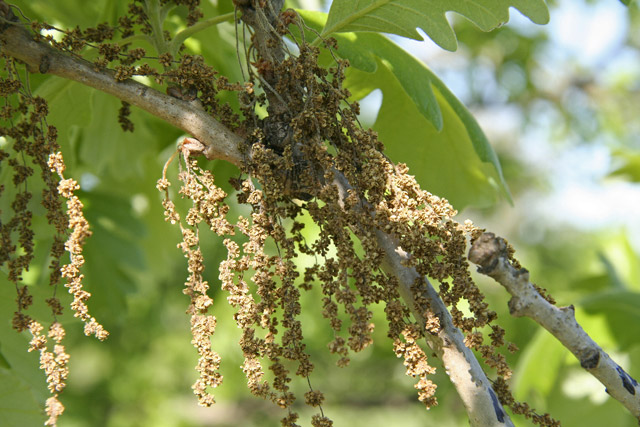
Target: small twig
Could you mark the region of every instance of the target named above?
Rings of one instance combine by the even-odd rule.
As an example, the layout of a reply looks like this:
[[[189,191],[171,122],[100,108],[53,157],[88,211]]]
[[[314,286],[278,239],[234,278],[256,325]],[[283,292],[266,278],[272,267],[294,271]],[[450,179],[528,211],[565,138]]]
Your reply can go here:
[[[427,333],[425,337],[428,345],[442,361],[448,375],[465,407],[471,427],[514,427],[513,423],[498,401],[490,382],[472,351],[464,345],[464,335],[454,324],[450,313],[442,300],[427,278],[419,275],[415,268],[405,266],[410,255],[401,248],[393,237],[378,228],[375,232],[378,244],[385,253],[383,268],[387,273],[397,278],[399,283],[399,294],[411,311],[415,319],[424,329],[426,322],[422,312],[416,308],[416,299],[421,296],[428,301],[430,310],[437,316],[440,322],[440,329],[437,334]],[[345,199],[351,187],[342,173],[334,169],[334,184],[338,187],[341,200]],[[414,295],[414,286],[417,281],[422,281],[422,295]]]
[[[640,387],[637,381],[622,369],[583,329],[576,320],[573,306],[557,307],[543,298],[529,279],[529,272],[525,269],[516,269],[510,261],[507,244],[504,239],[497,237],[492,233],[484,233],[474,243],[469,253],[469,260],[479,266],[478,271],[496,280],[513,296],[509,302],[510,313],[515,317],[529,316],[556,337],[565,347],[571,351],[580,362],[581,366],[595,377],[606,387],[606,391],[615,399],[619,401],[640,421]]]

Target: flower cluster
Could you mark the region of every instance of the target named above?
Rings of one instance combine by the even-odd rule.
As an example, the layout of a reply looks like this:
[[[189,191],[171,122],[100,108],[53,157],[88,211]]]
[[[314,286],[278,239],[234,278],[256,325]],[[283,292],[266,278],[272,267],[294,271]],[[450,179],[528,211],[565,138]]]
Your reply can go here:
[[[60,344],[65,335],[65,331],[60,323],[55,322],[49,327],[48,336],[55,342],[52,352],[47,350],[47,337],[42,334],[43,326],[33,319],[29,325],[29,329],[33,337],[30,344],[28,351],[40,351],[40,367],[45,373],[48,388],[52,395],[46,402],[46,412],[49,417],[44,424],[47,426],[56,426],[58,417],[64,412],[64,407],[58,399],[58,395],[66,386],[66,382],[69,372],[68,366],[69,355],[65,353],[65,347]]]
[[[291,409],[296,397],[290,390],[290,364],[297,365],[296,374],[307,379],[314,368],[307,353],[299,315],[303,308],[300,302],[301,292],[319,288],[322,295],[322,313],[335,337],[327,344],[330,352],[339,355],[338,366],[348,366],[350,353],[360,351],[372,344],[372,304],[384,303],[389,337],[393,340],[395,353],[404,360],[408,375],[417,379],[418,398],[428,407],[438,404],[435,395],[436,386],[428,377],[435,372],[419,342],[428,334],[437,334],[441,327],[438,315],[431,311],[422,291],[427,281],[418,279],[412,289],[412,306],[400,298],[397,280],[383,270],[384,252],[378,245],[379,232],[393,237],[410,256],[405,265],[439,283],[439,295],[450,310],[455,325],[465,333],[465,344],[479,352],[488,366],[494,368],[502,385],[512,374],[499,348],[505,346],[504,330],[495,324],[496,317],[470,275],[466,252],[468,239],[479,232],[470,221],[461,224],[453,219],[457,212],[444,200],[421,189],[404,164],[393,165],[383,153],[383,147],[374,131],[361,129],[357,119],[358,105],[346,102],[350,95],[341,85],[347,63],[335,57],[336,66],[328,71],[318,64],[320,50],[303,41],[297,43],[298,54],[278,55],[272,31],[263,42],[257,29],[249,53],[253,66],[247,87],[264,86],[265,92],[259,95],[248,89],[240,93],[245,121],[239,124],[239,133],[247,135],[245,178],[232,180],[240,203],[250,206],[251,214],[230,225],[221,206],[223,194],[213,186],[193,186],[192,182],[209,179],[209,172],[198,169],[186,157],[187,170],[181,172],[182,194],[195,202],[186,218],[213,218],[206,222],[215,233],[226,236],[227,259],[220,264],[219,277],[229,303],[238,310],[234,317],[242,332],[240,345],[245,357],[243,368],[251,392],[287,410],[282,426],[297,426],[298,415]],[[322,411],[323,394],[311,388],[305,395],[305,402],[321,411],[311,419],[314,426],[333,425]],[[302,25],[294,11],[283,13],[284,24],[276,26],[278,33],[291,35],[286,24]],[[307,215],[320,228],[319,233],[312,241],[302,233]],[[251,11],[250,21],[268,27],[268,13],[261,17],[259,8]],[[294,261],[299,254],[311,255],[316,262],[302,269]],[[528,407],[522,410],[541,425],[554,425],[550,416],[537,417]],[[164,200],[167,218],[176,222],[178,217],[170,201]],[[267,118],[256,117],[255,110],[261,104],[268,112]],[[465,300],[471,314],[466,317],[458,307]],[[503,402],[515,408],[514,400],[501,393]],[[485,343],[485,330],[490,328],[490,343]],[[325,41],[330,52],[336,43]],[[265,46],[274,50],[265,55]],[[507,342],[509,352],[516,347]],[[215,199],[215,204],[201,202]]]
[[[174,204],[169,199],[169,190],[170,182],[164,177],[158,181],[157,188],[165,194],[164,204],[166,220],[174,224],[179,222],[183,239],[178,245],[187,259],[189,275],[183,293],[191,298],[187,313],[191,316],[192,343],[200,356],[196,369],[199,373],[199,377],[192,387],[200,405],[209,406],[215,403],[214,396],[207,391],[208,387],[216,388],[222,381],[222,376],[219,372],[220,357],[211,347],[210,339],[216,329],[216,317],[207,313],[213,301],[207,294],[210,285],[203,277],[204,267],[202,253],[200,247],[198,225],[203,221],[212,228],[220,227],[230,231],[230,226],[224,218],[228,208],[220,203],[226,194],[215,186],[213,176],[210,172],[201,170],[197,164],[185,157],[187,168],[178,175],[183,184],[179,193],[192,200],[193,204],[186,216],[184,226]]]
[[[63,173],[65,169],[61,153],[57,152],[49,157],[48,165],[52,172],[56,172],[60,178],[58,193],[67,200],[68,228],[72,231],[64,245],[65,250],[70,254],[70,263],[61,267],[61,274],[66,280],[65,286],[73,297],[71,308],[74,312],[74,316],[79,318],[85,323],[84,330],[86,336],[94,335],[101,341],[108,337],[108,332],[89,314],[86,302],[91,294],[83,289],[83,283],[84,275],[80,272],[85,260],[82,254],[85,241],[91,234],[88,221],[83,217],[83,204],[74,192],[80,188],[79,184],[73,179],[65,179]]]
[[[109,333],[89,314],[85,301],[91,295],[82,289],[83,275],[79,272],[83,264],[82,249],[85,240],[90,234],[87,223],[82,213],[82,202],[73,194],[79,187],[75,181],[64,179],[63,174],[65,167],[62,155],[59,151],[56,128],[47,124],[48,105],[45,100],[31,94],[28,82],[23,83],[13,60],[4,59],[4,72],[0,80],[0,93],[7,99],[0,115],[10,127],[0,127],[0,134],[9,141],[10,152],[0,148],[0,166],[6,161],[13,171],[13,187],[9,189],[0,184],[0,192],[14,193],[12,205],[13,215],[9,219],[0,214],[0,265],[7,265],[9,281],[15,283],[17,308],[12,320],[13,328],[20,332],[27,330],[32,334],[29,350],[40,352],[40,368],[45,372],[48,387],[52,395],[46,402],[47,425],[55,426],[65,407],[57,398],[65,387],[68,374],[68,356],[62,343],[65,331],[57,319],[63,313],[63,307],[57,295],[60,279],[65,277],[70,293],[75,297],[70,307],[85,323],[85,333],[95,335],[103,341]],[[53,228],[53,243],[49,252],[51,297],[44,300],[51,310],[52,320],[46,336],[42,333],[44,325],[30,316],[27,309],[34,303],[28,286],[24,284],[23,273],[28,270],[34,259],[34,233],[32,227],[33,211],[32,200],[36,199],[29,189],[37,186],[30,183],[30,178],[38,168],[43,186],[40,203],[46,210],[46,219]],[[61,259],[65,253],[70,253],[70,263],[63,266]],[[62,198],[67,198],[67,210],[63,208]]]

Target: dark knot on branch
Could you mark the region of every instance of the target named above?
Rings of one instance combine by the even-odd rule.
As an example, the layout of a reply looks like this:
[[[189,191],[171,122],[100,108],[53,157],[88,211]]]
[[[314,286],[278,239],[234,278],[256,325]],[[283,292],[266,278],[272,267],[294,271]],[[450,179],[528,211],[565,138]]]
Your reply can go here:
[[[496,237],[494,233],[487,232],[482,234],[473,244],[469,252],[469,260],[479,266],[479,273],[488,274],[496,268],[500,257],[508,258],[508,246],[504,239]]]

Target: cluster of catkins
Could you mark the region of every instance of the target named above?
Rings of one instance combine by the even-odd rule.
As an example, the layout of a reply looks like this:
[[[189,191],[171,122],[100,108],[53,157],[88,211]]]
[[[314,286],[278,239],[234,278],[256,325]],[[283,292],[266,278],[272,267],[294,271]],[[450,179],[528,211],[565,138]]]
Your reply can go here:
[[[184,239],[180,246],[189,260],[189,280],[184,291],[193,298],[189,310],[194,328],[194,342],[201,356],[198,366],[201,376],[193,388],[204,405],[214,401],[202,385],[217,386],[221,381],[218,356],[201,345],[213,331],[216,319],[209,314],[211,302],[205,294],[208,284],[202,280],[202,260],[197,237],[203,222],[214,232],[223,236],[229,257],[220,264],[219,277],[229,303],[238,310],[234,317],[243,334],[239,343],[245,357],[243,367],[251,392],[288,410],[282,425],[294,426],[298,416],[292,408],[296,397],[291,390],[291,372],[308,379],[315,368],[306,349],[300,317],[302,292],[312,291],[321,293],[322,313],[335,338],[327,343],[330,352],[338,355],[338,366],[348,366],[350,352],[360,352],[372,343],[372,305],[384,303],[389,337],[394,341],[394,352],[403,359],[409,375],[417,379],[418,398],[428,407],[436,404],[435,385],[427,377],[435,371],[418,343],[428,332],[438,332],[438,319],[429,313],[428,303],[416,297],[416,307],[410,307],[399,296],[397,279],[383,270],[385,255],[376,238],[376,229],[391,236],[412,256],[407,263],[422,275],[438,281],[440,296],[449,307],[455,324],[466,334],[466,345],[480,352],[488,365],[496,369],[500,380],[507,380],[512,373],[497,348],[505,345],[503,329],[492,323],[497,315],[489,309],[480,291],[471,278],[465,253],[468,238],[479,231],[469,222],[461,224],[452,219],[457,212],[446,201],[422,190],[403,164],[395,165],[383,154],[383,146],[373,131],[363,129],[357,120],[358,104],[348,102],[349,92],[341,86],[347,62],[336,58],[336,66],[328,70],[318,64],[319,48],[298,42],[298,54],[285,57],[279,64],[257,60],[250,88],[260,86],[261,74],[278,75],[277,85],[263,90],[273,90],[288,106],[276,115],[258,118],[254,109],[270,97],[249,89],[240,93],[245,116],[239,131],[246,136],[244,177],[232,180],[240,203],[250,206],[251,215],[230,220],[224,193],[213,181],[213,175],[185,155],[179,176],[183,186],[179,192],[194,202],[182,223],[170,199],[166,177],[158,183],[165,195],[166,220],[180,222]],[[320,409],[312,419],[312,426],[333,425],[322,411],[323,393],[311,389],[304,395],[306,404]],[[312,239],[303,230],[310,220],[321,231]],[[316,262],[302,269],[295,261],[302,253]],[[472,316],[466,317],[457,307],[466,299]],[[418,309],[427,325],[417,322],[411,313]],[[488,326],[491,331],[488,345],[481,331]],[[426,282],[416,283],[417,292]]]

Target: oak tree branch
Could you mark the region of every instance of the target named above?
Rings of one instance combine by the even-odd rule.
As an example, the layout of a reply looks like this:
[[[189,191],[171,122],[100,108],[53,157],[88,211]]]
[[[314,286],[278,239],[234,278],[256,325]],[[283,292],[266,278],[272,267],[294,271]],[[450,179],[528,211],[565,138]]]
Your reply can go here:
[[[619,401],[640,421],[640,387],[637,381],[624,371],[583,329],[576,321],[573,306],[563,307],[556,307],[543,298],[530,281],[527,269],[516,269],[509,260],[506,241],[492,233],[485,233],[474,242],[469,253],[469,260],[479,266],[477,271],[496,280],[513,296],[509,302],[510,313],[516,317],[526,316],[531,318],[555,336],[565,347],[571,351],[580,362],[581,366],[595,377],[606,387],[606,391],[614,398]]]
[[[427,344],[440,359],[465,408],[472,427],[509,427],[514,425],[509,416],[504,410],[486,375],[472,351],[464,343],[464,335],[454,324],[450,312],[432,285],[426,277],[421,277],[415,268],[406,266],[411,255],[405,252],[394,238],[378,228],[375,232],[378,244],[385,254],[383,269],[389,274],[397,278],[399,285],[398,291],[423,331],[426,331],[426,320],[423,314],[425,309],[417,307],[416,300],[420,297],[428,302],[428,309],[438,318],[440,326],[437,334],[426,332],[425,337]],[[345,177],[339,171],[334,170],[334,183],[338,188],[341,200],[346,199],[350,186]],[[421,296],[415,295],[415,283],[420,283]]]

